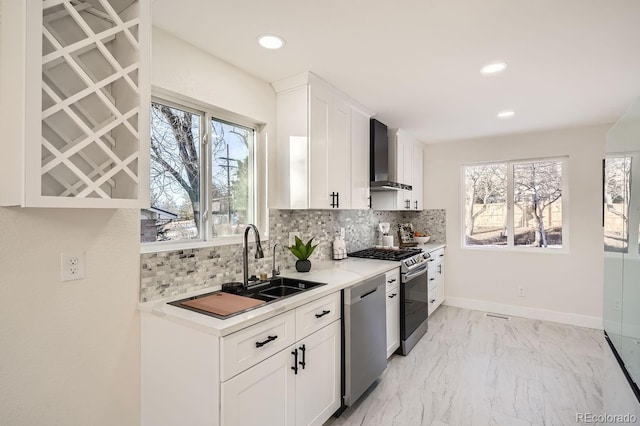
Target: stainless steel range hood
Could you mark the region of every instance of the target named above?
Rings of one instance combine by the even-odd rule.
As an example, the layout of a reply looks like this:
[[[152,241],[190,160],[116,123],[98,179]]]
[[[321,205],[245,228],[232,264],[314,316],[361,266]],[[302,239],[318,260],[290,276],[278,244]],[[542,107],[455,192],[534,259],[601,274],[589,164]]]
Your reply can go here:
[[[412,190],[412,186],[390,180],[389,171],[389,165],[390,157],[389,153],[388,130],[386,125],[375,119],[371,119],[370,124],[370,191],[387,191]]]

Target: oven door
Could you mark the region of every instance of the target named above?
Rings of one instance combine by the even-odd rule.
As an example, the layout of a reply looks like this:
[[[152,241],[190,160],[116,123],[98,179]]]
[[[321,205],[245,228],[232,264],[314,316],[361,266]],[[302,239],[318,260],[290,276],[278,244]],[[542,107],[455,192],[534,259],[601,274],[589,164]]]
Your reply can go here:
[[[401,289],[401,337],[405,342],[413,332],[424,323],[428,315],[428,293],[427,266],[426,262],[421,267],[408,273],[402,274]]]

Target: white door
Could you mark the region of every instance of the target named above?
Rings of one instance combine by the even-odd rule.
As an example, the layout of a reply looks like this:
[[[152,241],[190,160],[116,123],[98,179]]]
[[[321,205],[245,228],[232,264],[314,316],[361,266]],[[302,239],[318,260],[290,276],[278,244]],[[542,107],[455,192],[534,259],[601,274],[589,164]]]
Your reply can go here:
[[[295,357],[292,353],[295,346],[291,346],[229,380],[221,384],[221,425],[226,426],[252,426],[275,425],[290,426],[295,425],[295,377],[293,369]]]
[[[399,346],[400,340],[400,291],[399,287],[397,287],[386,293],[386,323],[387,345],[387,359],[391,356]]]
[[[296,426],[321,425],[340,407],[341,399],[340,373],[341,369],[341,332],[340,321],[336,321],[297,343],[299,367],[296,377]]]

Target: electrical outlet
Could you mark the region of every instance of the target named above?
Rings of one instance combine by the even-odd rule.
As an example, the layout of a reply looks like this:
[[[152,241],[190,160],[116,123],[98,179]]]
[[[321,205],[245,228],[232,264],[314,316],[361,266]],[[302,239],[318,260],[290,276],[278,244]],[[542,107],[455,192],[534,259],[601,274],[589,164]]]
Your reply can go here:
[[[340,229],[340,236],[343,241],[345,240],[345,229],[346,228],[342,227]]]
[[[614,302],[614,310],[617,311],[621,311],[622,309],[622,301],[620,299],[616,299]]]
[[[298,236],[298,232],[289,232],[288,243],[289,246],[291,246],[295,245],[295,236]]]
[[[61,254],[61,278],[62,282],[83,279],[85,276],[85,252],[70,252]]]
[[[522,286],[518,286],[518,296],[521,297],[526,297],[526,295],[525,288]]]

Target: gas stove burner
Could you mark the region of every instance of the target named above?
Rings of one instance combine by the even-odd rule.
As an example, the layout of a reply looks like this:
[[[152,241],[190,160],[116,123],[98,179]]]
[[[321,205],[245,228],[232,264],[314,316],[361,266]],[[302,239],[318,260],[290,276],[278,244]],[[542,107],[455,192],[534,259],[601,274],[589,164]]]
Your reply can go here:
[[[349,257],[366,258],[380,260],[399,261],[417,255],[423,251],[419,249],[410,249],[376,248],[370,248],[347,254]]]

